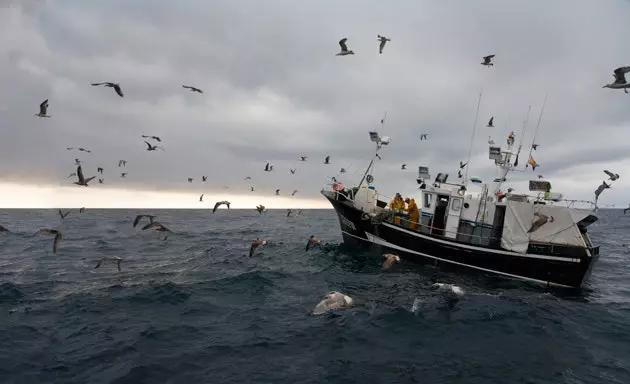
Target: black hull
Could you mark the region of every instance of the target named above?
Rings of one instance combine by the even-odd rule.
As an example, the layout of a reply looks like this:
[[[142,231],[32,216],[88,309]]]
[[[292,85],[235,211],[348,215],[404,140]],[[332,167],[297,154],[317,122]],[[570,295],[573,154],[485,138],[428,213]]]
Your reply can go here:
[[[442,264],[470,269],[551,286],[579,288],[590,274],[592,266],[599,255],[592,257],[587,254],[562,256],[556,255],[519,254],[499,249],[494,249],[459,243],[440,237],[422,234],[387,223],[375,223],[365,214],[353,207],[351,203],[332,199],[326,196],[338,214],[344,242],[361,246],[375,246],[382,251],[391,251],[412,262]]]

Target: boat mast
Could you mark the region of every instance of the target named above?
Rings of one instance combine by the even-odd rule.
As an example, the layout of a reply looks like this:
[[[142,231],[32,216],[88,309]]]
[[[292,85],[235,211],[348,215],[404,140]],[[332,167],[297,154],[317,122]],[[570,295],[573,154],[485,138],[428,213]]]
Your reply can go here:
[[[533,144],[534,146],[536,138],[540,125],[541,121],[546,104],[548,93],[546,93],[545,97],[538,120],[536,129],[532,140],[532,144],[530,147],[529,155],[527,160],[529,161],[533,148]]]
[[[495,186],[493,191],[493,195],[495,195],[499,192],[501,187],[509,172],[513,170],[514,168],[510,162],[513,154],[512,149],[514,145],[513,141],[510,145],[510,141],[508,141],[508,146],[507,151],[502,151],[503,155],[503,159],[496,164],[498,168],[498,182],[495,182]],[[523,121],[523,125],[518,149],[516,155],[517,160],[521,150],[523,138],[526,131],[531,110],[531,105],[529,105],[525,120]]]
[[[467,183],[468,179],[468,170],[470,167],[470,162],[474,140],[479,113],[480,108],[480,104],[482,99],[483,92],[483,88],[482,88],[479,95],[478,102],[475,119],[474,122],[472,135],[469,150],[466,169],[464,177],[464,185]]]
[[[362,188],[361,187],[367,176],[373,168],[374,161],[375,159],[378,155],[378,151],[381,149],[382,145],[387,145],[389,141],[385,142],[381,142],[381,136],[378,136],[376,140],[372,140],[376,142],[376,150],[374,155],[367,168],[358,185],[358,188]],[[385,131],[384,130],[385,121],[387,116],[387,112],[385,110],[384,116],[381,120],[380,122],[382,127],[381,132]]]

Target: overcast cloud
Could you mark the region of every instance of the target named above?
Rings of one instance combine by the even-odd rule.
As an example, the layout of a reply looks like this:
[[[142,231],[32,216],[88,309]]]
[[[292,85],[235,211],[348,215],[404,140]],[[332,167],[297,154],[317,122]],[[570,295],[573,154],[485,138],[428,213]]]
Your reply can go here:
[[[541,168],[512,174],[512,186],[524,191],[528,179],[539,173],[551,181],[555,190],[576,199],[590,199],[608,167],[622,176],[600,199],[602,203],[626,204],[630,164],[630,95],[601,87],[612,80],[612,69],[630,63],[626,40],[630,33],[628,1],[556,0],[397,1],[347,0],[342,1],[238,0],[193,1],[139,0],[86,1],[82,0],[0,0],[0,180],[71,185],[66,176],[74,170],[73,159],[83,159],[85,176],[95,175],[97,166],[105,167],[106,186],[132,189],[229,190],[248,193],[250,181],[263,194],[299,189],[302,196],[317,197],[322,186],[343,167],[348,168],[348,183],[357,181],[373,150],[367,131],[381,128],[378,120],[388,111],[384,134],[393,137],[374,173],[376,188],[385,194],[414,192],[417,165],[429,165],[433,174],[446,171],[455,176],[458,162],[467,158],[478,95],[484,89],[469,176],[493,179],[494,167],[488,159],[487,136],[502,144],[512,129],[520,142],[521,127],[529,105],[533,106],[520,160],[524,166],[545,93],[549,95],[534,154]],[[160,135],[167,152],[146,152],[141,134]],[[89,82],[119,81],[126,96],[120,99],[110,88],[90,87]],[[341,37],[346,37],[355,56],[335,57]],[[40,101],[50,99],[49,120],[34,117]],[[392,38],[383,55],[378,55],[377,33]],[[118,159],[127,159],[128,179],[119,178]],[[496,53],[494,68],[479,65],[482,56]],[[206,91],[202,96],[182,89],[181,84],[192,84]],[[66,147],[88,147],[92,155],[66,151]],[[262,172],[267,160],[276,166],[273,173]],[[484,127],[490,115],[494,115],[496,128]],[[207,185],[200,185],[201,174],[210,176]],[[331,155],[332,165],[323,165],[324,156]],[[298,163],[299,155],[309,156],[308,163]],[[399,170],[402,163],[408,164],[408,172]],[[289,174],[289,168],[299,168],[294,176]],[[429,141],[419,141],[425,131]],[[195,176],[194,185],[185,180]]]

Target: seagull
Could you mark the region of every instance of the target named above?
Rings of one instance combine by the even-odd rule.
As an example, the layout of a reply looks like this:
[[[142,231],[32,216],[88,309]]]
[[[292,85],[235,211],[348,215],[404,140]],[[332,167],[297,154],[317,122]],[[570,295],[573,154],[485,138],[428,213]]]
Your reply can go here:
[[[554,220],[553,216],[548,216],[538,212],[533,213],[537,218],[532,224],[530,228],[527,233],[531,233],[535,231],[548,222],[553,222]]]
[[[628,89],[630,86],[626,81],[625,74],[630,71],[630,65],[625,67],[620,67],[614,70],[613,77],[614,75],[615,80],[613,83],[602,86],[604,88],[619,89],[624,89],[624,93],[628,93],[627,87]]]
[[[435,290],[446,291],[452,292],[458,296],[462,296],[464,295],[464,291],[458,286],[451,284],[438,283],[434,283],[431,287]]]
[[[189,178],[187,179],[189,183],[192,183],[194,179],[195,178]]]
[[[95,176],[85,179],[83,174],[82,172],[82,168],[79,164],[76,174],[77,172],[78,181],[73,184],[76,184],[82,186],[86,186],[87,188],[89,181],[90,181],[95,178]]]
[[[75,148],[73,147],[67,147],[66,150],[72,150]]]
[[[280,191],[280,189],[276,189],[275,194],[278,195],[279,195]]]
[[[62,219],[66,219],[64,218],[71,212],[69,211],[68,211],[64,213],[59,208],[58,212]]]
[[[296,170],[297,169],[290,169],[290,174],[295,174]]]
[[[533,150],[537,150],[538,144],[532,144],[532,148]]]
[[[133,225],[134,228],[138,225],[141,219],[145,217],[149,218],[149,219],[152,224],[155,220],[157,216],[153,215],[145,214],[139,214],[141,215],[137,215],[134,220]]]
[[[386,260],[385,261],[382,265],[382,270],[388,269],[392,266],[394,262],[400,262],[400,257],[396,255],[388,253],[383,254],[383,256]]]
[[[218,201],[220,202],[216,202],[213,209],[213,214],[217,210],[219,206],[224,204],[225,205],[230,209],[230,202],[228,201]]]
[[[259,237],[255,238],[257,239],[254,239],[250,246],[249,257],[252,257],[256,248],[257,248],[262,245],[263,246],[267,245],[267,241],[264,240]]]
[[[78,148],[79,151],[88,152],[86,153],[91,153],[91,150],[89,150],[82,148]]]
[[[67,178],[73,177],[77,175],[76,173],[72,173],[68,175]]]
[[[406,164],[402,164],[401,166],[401,170],[406,170]]]
[[[287,217],[291,217],[290,216],[292,212],[292,209],[288,209],[287,212]]]
[[[265,211],[265,206],[263,205],[258,205],[257,204],[256,209],[260,215],[261,214]]]
[[[467,163],[468,162],[464,163],[461,161],[460,162],[459,168],[462,169],[465,167],[466,167]]]
[[[496,56],[493,54],[491,55],[490,55],[483,57],[484,62],[481,62],[482,65],[487,66],[493,66],[492,59]]]
[[[200,198],[199,199],[200,202],[203,202],[203,198],[204,194],[201,194]]]
[[[353,305],[353,300],[351,297],[339,292],[333,291],[326,294],[323,298],[317,305],[312,312],[313,316],[314,315],[322,314],[332,310],[349,307]]]
[[[330,156],[326,156],[324,164],[330,164]]]
[[[295,190],[292,192],[292,196],[294,196],[298,191],[299,190]]]
[[[201,89],[191,86],[182,85],[183,88],[188,89],[193,92],[202,93],[204,92]]]
[[[10,232],[7,228],[1,225],[0,226],[0,232]]]
[[[164,232],[173,232],[160,223],[156,221],[152,221],[152,222],[146,225],[142,228],[142,230],[146,230],[151,228],[155,228],[157,230],[155,231]],[[165,235],[164,239],[162,240],[167,240],[168,235]]]
[[[382,54],[385,46],[388,41],[390,41],[392,40],[384,36],[378,35],[377,36],[378,40],[380,41],[379,50],[379,54]]]
[[[601,185],[597,186],[599,187],[594,191],[596,201],[597,201],[599,196],[603,191],[603,190],[611,188],[610,187],[610,185],[605,183],[605,181],[603,181]]]
[[[59,242],[62,238],[62,234],[60,231],[52,229],[44,228],[39,230],[39,232],[44,232],[48,233],[55,234],[55,237],[53,243],[53,253],[56,253],[58,244]]]
[[[340,173],[346,173],[347,172],[345,168],[341,168],[340,171]]]
[[[300,156],[301,160],[299,160],[304,162],[308,160],[306,159],[309,157],[305,156]]]
[[[267,162],[265,167],[264,170],[265,171],[269,172],[269,170],[270,172],[273,166],[270,167],[270,163],[268,162]]]
[[[252,185],[250,188],[251,193],[252,192],[254,191],[254,187]]]
[[[48,99],[45,99],[40,105],[40,110],[38,114],[35,114],[35,116],[49,118],[51,116],[47,115],[47,111],[49,104]]]
[[[630,204],[629,207],[625,209],[624,210],[624,214],[627,213],[628,210],[630,210]],[[1,229],[0,231],[1,233]]]
[[[102,167],[98,167],[97,170],[97,172],[101,174],[103,173],[103,169]]]
[[[94,268],[95,269],[99,268],[104,261],[107,261],[114,262],[117,264],[117,268],[120,273],[121,269],[121,261],[123,261],[123,259],[119,257],[113,256],[115,257],[104,257],[100,260],[98,262]]]
[[[144,141],[147,145],[149,147],[145,149],[148,151],[155,151],[156,149],[160,149],[164,151],[164,149],[163,148],[156,145],[152,146],[149,142],[145,141]]]
[[[542,177],[544,176],[539,174],[537,177],[540,179],[544,178]]]
[[[202,182],[206,182],[207,180],[207,176],[202,176]]]
[[[299,209],[297,214],[298,216],[301,215],[302,211],[302,209]]]
[[[100,178],[99,177],[98,181],[101,185],[102,184],[104,183],[104,179]]]
[[[494,117],[492,116],[489,121],[486,127],[494,127],[493,123],[494,119]]]
[[[161,139],[159,137],[155,136],[146,135],[142,135],[143,138],[148,138],[153,139],[159,142],[161,142]]]
[[[126,166],[126,162],[128,161],[124,160],[119,160],[118,166],[120,167],[122,166]]]
[[[375,153],[375,156],[380,160],[382,160],[381,156],[377,153]]]
[[[306,245],[305,251],[307,251],[313,248],[318,245],[321,245],[321,240],[312,235],[309,239]]]
[[[129,173],[121,173],[121,177],[124,178],[126,178],[126,175]]]
[[[421,138],[420,136],[421,141],[423,140],[427,140],[428,138],[427,136],[429,135],[426,133],[421,134]]]
[[[609,180],[614,181],[620,178],[618,174],[614,174],[608,170],[604,170],[604,174],[605,173],[609,176]]]
[[[91,83],[92,86],[97,86],[104,85],[107,87],[114,88],[115,92],[121,97],[124,97],[124,95],[119,85],[120,84],[109,82],[105,82],[101,83]]]
[[[251,178],[252,177],[248,176],[243,180],[251,180]]]
[[[347,39],[348,38],[344,38],[339,41],[340,48],[341,46],[341,51],[335,55],[337,56],[354,55],[354,53],[352,50],[348,50],[346,43]]]

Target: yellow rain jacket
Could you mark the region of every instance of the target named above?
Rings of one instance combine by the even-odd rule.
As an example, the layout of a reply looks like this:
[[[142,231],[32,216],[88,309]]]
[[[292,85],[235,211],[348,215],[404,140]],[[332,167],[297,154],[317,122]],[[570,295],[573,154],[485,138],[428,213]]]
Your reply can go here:
[[[393,210],[405,210],[405,204],[402,198],[397,198],[395,197],[394,199],[390,201],[390,208]],[[400,219],[399,215],[394,214],[394,224],[396,225],[400,225]]]
[[[410,228],[410,229],[415,230],[416,230],[417,223],[419,218],[419,212],[418,208],[414,199],[412,198],[409,203],[408,206],[407,210],[409,214]]]

